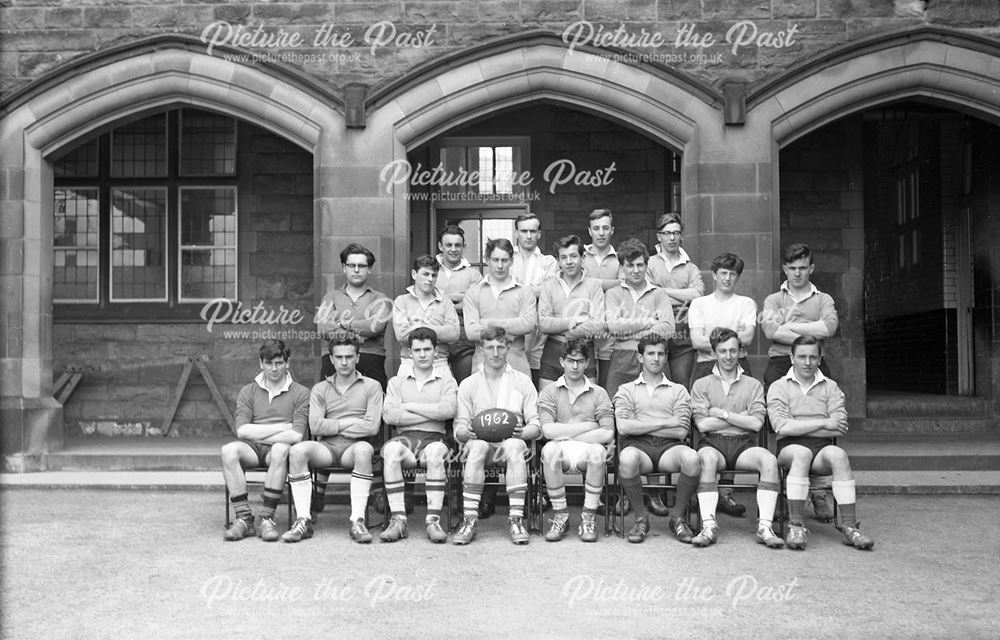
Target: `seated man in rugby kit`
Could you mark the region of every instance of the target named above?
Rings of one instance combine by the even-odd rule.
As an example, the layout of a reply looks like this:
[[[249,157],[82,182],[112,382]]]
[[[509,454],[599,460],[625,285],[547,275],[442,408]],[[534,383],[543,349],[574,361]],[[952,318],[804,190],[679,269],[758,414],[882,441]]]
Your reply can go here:
[[[423,255],[414,260],[411,274],[414,284],[406,289],[406,292],[396,298],[393,305],[392,318],[395,338],[401,346],[401,361],[397,375],[404,375],[412,369],[412,363],[407,343],[408,333],[419,326],[433,330],[436,335],[436,352],[433,364],[436,371],[443,375],[452,376],[448,361],[449,353],[448,345],[458,339],[460,334],[459,319],[453,303],[436,285],[440,264],[433,256]]]
[[[445,459],[450,450],[446,444],[446,421],[455,417],[458,385],[450,373],[444,374],[435,367],[435,354],[439,346],[436,333],[430,328],[418,327],[407,333],[408,351],[412,360],[411,370],[389,379],[383,410],[383,420],[394,427],[394,436],[382,447],[383,475],[391,517],[388,525],[379,537],[382,542],[393,542],[408,536],[404,494],[403,468],[414,468],[419,460],[426,468],[427,515],[425,521],[427,537],[434,543],[444,543],[448,536],[440,524],[446,482]]]
[[[595,518],[604,486],[608,444],[614,440],[614,410],[607,392],[585,376],[585,370],[592,354],[586,340],[571,338],[561,345],[562,354],[559,360],[564,374],[538,394],[538,411],[542,434],[549,440],[543,447],[541,456],[547,492],[555,512],[545,540],[559,541],[565,534],[569,519],[563,472],[571,469],[584,472],[585,489],[583,509],[577,535],[585,542],[597,542]]]
[[[844,393],[835,382],[818,370],[823,348],[815,337],[799,336],[791,344],[791,366],[786,375],[772,383],[767,395],[768,417],[777,436],[778,463],[787,470],[786,485],[789,513],[789,531],[785,544],[792,549],[804,549],[807,542],[807,531],[803,524],[803,513],[809,489],[809,474],[833,475],[832,491],[840,509],[841,527],[845,543],[859,549],[873,549],[874,541],[859,530],[856,514],[856,488],[847,453],[834,443],[834,438],[845,436],[849,428]]]
[[[297,542],[313,535],[311,468],[337,466],[353,469],[350,484],[351,522],[350,537],[358,543],[369,543],[372,538],[365,525],[364,517],[372,481],[372,461],[374,450],[368,439],[377,434],[381,423],[383,393],[378,381],[360,375],[356,368],[359,360],[358,342],[352,333],[336,333],[329,343],[328,352],[335,369],[334,374],[313,386],[310,394],[309,425],[314,440],[304,441],[293,446],[289,453],[289,480],[294,503],[298,516],[289,530],[280,537],[286,542]]]
[[[455,439],[464,444],[463,499],[464,516],[462,524],[453,539],[454,544],[465,545],[475,538],[479,504],[485,478],[485,468],[487,464],[505,463],[506,488],[510,506],[508,522],[511,539],[516,544],[527,544],[530,538],[523,521],[528,469],[526,457],[529,451],[527,442],[538,438],[540,434],[537,406],[538,396],[529,376],[513,369],[507,362],[507,354],[510,346],[505,329],[497,327],[484,330],[480,338],[486,361],[459,386],[457,411],[454,422]],[[478,439],[472,422],[480,413],[495,409],[510,411],[520,418],[513,430],[513,435],[496,444]]]
[[[562,346],[569,339],[583,339],[592,344],[595,338],[602,337],[605,332],[605,298],[601,282],[594,278],[586,277],[582,269],[582,241],[577,234],[561,237],[553,246],[558,255],[559,275],[543,282],[538,303],[538,326],[546,338],[540,362],[539,389],[544,389],[555,382],[564,372],[560,363]],[[586,377],[596,382],[597,374],[596,356],[586,365]]]
[[[259,350],[260,373],[240,390],[237,398],[234,424],[238,440],[223,445],[221,452],[223,473],[236,517],[223,535],[226,540],[235,541],[255,534],[252,512],[248,502],[245,468],[267,467],[264,485],[263,507],[261,511],[260,536],[264,541],[276,541],[279,536],[273,517],[284,488],[290,446],[301,441],[307,432],[309,399],[308,388],[293,381],[288,369],[289,351],[281,339],[264,343]]]
[[[717,362],[711,374],[694,381],[691,392],[692,411],[695,425],[703,435],[697,447],[702,466],[698,495],[699,508],[702,520],[702,530],[691,542],[697,547],[709,546],[717,540],[716,510],[719,496],[717,480],[719,472],[725,470],[753,470],[759,472],[757,495],[759,518],[756,536],[757,542],[772,548],[784,547],[784,542],[772,531],[772,522],[778,496],[779,478],[776,457],[767,450],[756,444],[766,416],[765,398],[762,384],[745,373],[738,363],[741,346],[739,336],[729,328],[713,331],[710,340]]]
[[[635,544],[643,542],[649,531],[649,516],[643,501],[642,473],[661,472],[679,473],[675,504],[670,510],[669,526],[677,539],[689,544],[694,536],[684,520],[686,506],[697,488],[702,464],[697,452],[683,443],[690,429],[691,413],[690,396],[683,385],[670,381],[662,371],[667,360],[667,342],[662,336],[651,334],[639,340],[637,348],[643,371],[636,380],[620,386],[614,399],[617,427],[622,436],[619,455],[619,470],[622,485],[634,511],[635,521],[627,539]]]

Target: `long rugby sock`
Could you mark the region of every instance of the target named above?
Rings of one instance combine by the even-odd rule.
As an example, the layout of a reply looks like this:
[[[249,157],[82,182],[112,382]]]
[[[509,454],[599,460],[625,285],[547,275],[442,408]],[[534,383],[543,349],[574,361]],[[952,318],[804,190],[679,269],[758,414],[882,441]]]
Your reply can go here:
[[[484,485],[481,483],[473,483],[465,482],[463,488],[463,509],[465,517],[478,517],[478,508]]]
[[[789,515],[789,519],[790,523],[801,526],[803,522],[803,515],[808,494],[809,482],[807,477],[800,477],[788,476],[786,479],[786,492],[788,501]]]
[[[350,487],[350,492],[351,512],[350,519],[352,522],[359,519],[364,519],[373,477],[371,474],[365,474],[355,471],[351,474]]]
[[[677,481],[677,488],[676,501],[674,505],[670,510],[671,517],[683,517],[687,506],[692,496],[698,487],[699,475],[688,475],[681,473]]]
[[[715,520],[717,507],[719,498],[718,484],[713,482],[699,484],[697,491],[700,515],[703,521],[708,520]]]
[[[318,473],[312,488],[311,508],[318,512],[323,511],[325,504],[325,496],[329,474],[323,473]]]
[[[252,520],[253,516],[248,501],[248,493],[244,493],[239,495],[231,495],[230,499],[234,512],[236,518],[241,518],[245,520]]]
[[[857,527],[856,508],[856,484],[854,479],[843,481],[833,481],[832,486],[833,494],[839,508],[841,517],[841,526]]]
[[[557,511],[565,511],[567,507],[566,493],[565,486],[560,486],[558,487],[548,487],[548,495],[553,509]]]
[[[509,503],[509,517],[523,517],[525,500],[527,485],[525,482],[520,484],[512,485],[507,485],[507,491]]]
[[[312,480],[311,475],[309,472],[299,475],[290,475],[288,476],[293,502],[297,513],[297,517],[310,517],[312,490]]]
[[[648,517],[648,513],[643,498],[643,483],[641,475],[630,478],[621,476],[621,483],[625,491],[627,497],[631,503],[635,518],[641,518]]]
[[[273,488],[265,486],[263,497],[263,507],[260,512],[261,518],[273,518],[275,512],[283,492],[283,487]]]
[[[386,481],[385,486],[386,494],[389,508],[392,515],[405,516],[405,511],[404,488],[405,483],[402,479],[398,481]]]
[[[759,482],[756,495],[759,513],[759,518],[758,527],[769,527],[772,525],[774,513],[776,507],[778,492],[778,484],[769,482]]]
[[[589,513],[594,514],[598,509],[603,492],[603,486],[593,486],[589,484],[585,484],[585,491],[583,509],[583,513]]]
[[[425,488],[427,500],[427,517],[435,516],[440,518],[443,507],[446,485],[446,479],[443,477],[435,478],[428,476],[426,480]]]

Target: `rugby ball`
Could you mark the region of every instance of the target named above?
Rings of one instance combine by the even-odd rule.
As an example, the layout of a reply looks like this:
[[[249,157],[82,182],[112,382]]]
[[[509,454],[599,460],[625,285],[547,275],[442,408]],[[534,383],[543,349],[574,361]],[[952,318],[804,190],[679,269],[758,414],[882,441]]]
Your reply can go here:
[[[506,409],[489,409],[480,412],[472,419],[471,429],[479,439],[489,442],[500,442],[513,436],[515,428],[521,421],[520,415]]]

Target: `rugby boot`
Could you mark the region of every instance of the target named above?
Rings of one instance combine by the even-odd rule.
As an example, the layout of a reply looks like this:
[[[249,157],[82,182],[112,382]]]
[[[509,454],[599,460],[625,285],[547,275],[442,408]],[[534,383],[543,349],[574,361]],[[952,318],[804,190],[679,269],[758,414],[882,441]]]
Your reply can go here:
[[[864,534],[856,527],[843,526],[841,529],[844,537],[844,543],[862,550],[871,550],[874,546],[874,540]]]
[[[407,519],[403,516],[393,515],[385,529],[379,536],[380,542],[395,542],[401,539],[408,537]]]
[[[508,518],[509,531],[512,543],[520,545],[528,544],[530,540],[530,535],[524,525],[522,516],[512,516]]]
[[[476,537],[477,529],[477,518],[472,516],[465,516],[458,530],[453,538],[453,544],[458,545],[467,545]]]
[[[727,493],[719,495],[718,510],[733,517],[741,517],[745,514],[746,508],[745,506],[736,502],[733,497],[732,494],[727,492]]]
[[[829,499],[826,490],[810,490],[809,495],[813,508],[816,520],[827,523],[833,521],[835,516],[833,505]]]
[[[252,536],[256,535],[254,525],[252,519],[236,518],[231,524],[224,534],[224,539],[228,541],[238,541],[248,536]]]
[[[366,526],[363,518],[358,518],[352,523],[349,534],[352,540],[359,543],[370,543],[373,537]]]
[[[648,517],[640,517],[636,518],[632,528],[628,534],[628,541],[631,543],[640,543],[644,541],[649,532],[649,521]]]
[[[551,527],[545,536],[545,539],[552,542],[560,540],[565,536],[569,518],[567,511],[556,511],[550,521]]]
[[[718,526],[716,522],[710,520],[703,523],[702,529],[698,535],[692,538],[691,543],[697,547],[706,547],[716,542],[718,537]]]
[[[277,526],[273,518],[262,518],[259,525],[259,535],[263,541],[268,542],[278,541],[280,535]]]
[[[281,540],[290,543],[298,542],[304,539],[312,537],[313,533],[313,528],[311,519],[303,517],[297,517],[292,526],[288,531],[281,535]]]
[[[679,541],[683,543],[692,543],[694,537],[692,531],[682,517],[671,517],[668,522],[669,527]]]
[[[788,534],[785,540],[786,545],[789,549],[800,550],[804,550],[806,547],[808,530],[802,525],[790,524]]]
[[[785,544],[783,540],[773,532],[772,528],[768,526],[769,527],[759,527],[755,535],[756,542],[765,545],[769,548],[782,548]]]
[[[440,544],[447,541],[447,534],[441,526],[439,516],[430,516],[426,522],[426,532],[427,536],[432,542]]]
[[[582,542],[597,542],[598,536],[596,529],[596,519],[594,513],[582,513],[581,520],[578,530],[578,534]]]

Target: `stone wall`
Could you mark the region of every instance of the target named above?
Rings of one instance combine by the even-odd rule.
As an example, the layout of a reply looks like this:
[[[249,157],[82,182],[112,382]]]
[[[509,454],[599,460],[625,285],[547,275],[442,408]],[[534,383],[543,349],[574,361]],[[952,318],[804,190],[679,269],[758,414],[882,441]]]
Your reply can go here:
[[[300,3],[290,2],[186,2],[149,0],[140,5],[115,1],[20,0],[0,6],[0,95],[6,95],[54,69],[81,56],[150,35],[180,33],[226,44],[238,41],[248,50],[305,72],[323,84],[338,88],[355,81],[374,87],[405,75],[422,62],[497,38],[539,29],[562,35],[569,26],[578,25],[569,35],[581,41],[587,34],[613,36],[620,27],[635,39],[659,33],[664,43],[658,47],[632,47],[636,53],[657,56],[660,64],[681,70],[716,86],[728,80],[758,82],[779,73],[797,60],[872,33],[921,24],[957,27],[994,36],[1000,31],[1000,15],[993,0],[801,0],[782,2],[727,0],[635,0],[625,3],[602,0],[531,0],[359,2]],[[265,38],[278,46],[262,47]],[[341,47],[349,35],[352,46]]]

